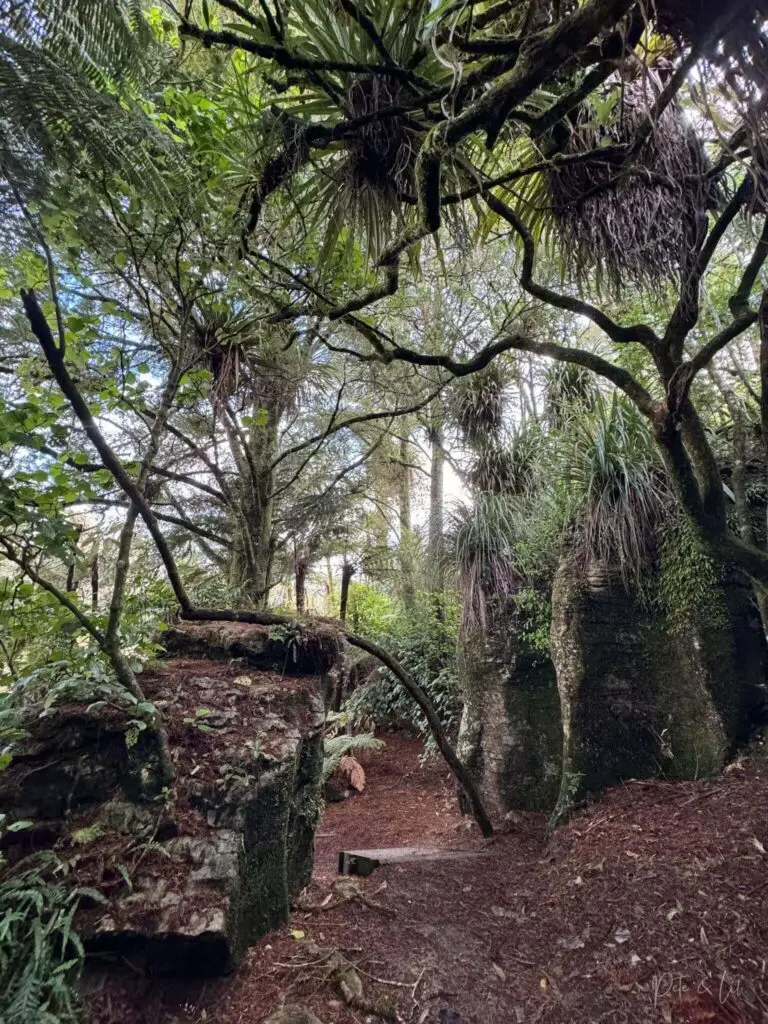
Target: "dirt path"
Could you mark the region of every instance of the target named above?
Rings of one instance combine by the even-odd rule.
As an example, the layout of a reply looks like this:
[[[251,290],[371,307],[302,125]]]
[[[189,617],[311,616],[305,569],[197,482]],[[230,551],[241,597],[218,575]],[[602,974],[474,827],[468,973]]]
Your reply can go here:
[[[609,792],[549,842],[542,815],[525,815],[487,845],[470,822],[459,817],[450,778],[441,762],[419,767],[420,745],[402,737],[389,737],[387,748],[367,766],[368,786],[363,795],[328,807],[319,830],[315,876],[299,904],[323,909],[296,909],[289,926],[254,946],[234,980],[199,987],[165,986],[161,992],[135,976],[94,995],[92,1022],[259,1024],[282,1000],[310,1007],[325,1024],[353,1024],[380,1018],[346,1005],[330,971],[335,950],[354,965],[364,986],[364,997],[408,1024],[762,1024],[768,1020],[768,771],[762,764],[734,768],[718,781],[691,784],[631,783]],[[487,851],[481,859],[384,866],[357,884],[362,897],[338,884],[336,862],[339,849],[422,844]]]

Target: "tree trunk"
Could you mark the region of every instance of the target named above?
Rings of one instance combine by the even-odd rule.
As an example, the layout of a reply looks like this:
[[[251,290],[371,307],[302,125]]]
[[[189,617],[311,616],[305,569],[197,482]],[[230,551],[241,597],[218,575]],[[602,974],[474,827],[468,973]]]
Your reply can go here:
[[[308,563],[306,559],[300,558],[295,562],[295,574],[296,610],[298,615],[303,615],[306,611],[306,580],[308,569]]]
[[[407,437],[403,437],[400,443],[399,466],[399,488],[398,503],[400,534],[400,561],[402,577],[402,590],[403,602],[407,610],[413,609],[415,605],[415,587],[413,575],[413,550],[411,495],[411,470],[408,463],[409,449],[409,442]]]
[[[98,551],[94,553],[91,563],[90,573],[91,587],[91,609],[94,613],[98,610],[99,600],[99,555]]]
[[[430,509],[429,518],[428,551],[430,589],[433,594],[441,594],[445,588],[445,570],[443,544],[444,522],[444,456],[443,447],[444,441],[443,426],[441,420],[436,420],[430,432],[431,456],[430,481]]]
[[[332,609],[335,598],[335,589],[332,563],[330,556],[327,556],[325,561],[326,563],[326,579],[327,597],[329,609]],[[329,610],[329,615],[333,612]]]
[[[229,575],[230,585],[242,591],[248,603],[256,608],[266,608],[269,594],[272,558],[272,536],[274,509],[274,478],[273,463],[278,449],[280,410],[277,405],[266,403],[262,400],[253,402],[251,425],[246,430],[242,430],[231,415],[224,422],[230,447],[238,469],[240,489]],[[258,417],[266,415],[266,422],[256,422]]]
[[[355,571],[354,565],[348,562],[344,562],[342,569],[342,574],[340,596],[340,604],[339,617],[342,622],[346,622],[349,592],[351,581]]]

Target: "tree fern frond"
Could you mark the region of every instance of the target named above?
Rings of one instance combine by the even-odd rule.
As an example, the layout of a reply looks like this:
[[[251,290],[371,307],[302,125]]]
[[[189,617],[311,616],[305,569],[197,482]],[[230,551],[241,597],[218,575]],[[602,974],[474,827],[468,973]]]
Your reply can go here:
[[[150,45],[146,23],[136,21],[136,12],[121,0],[21,0],[0,0],[0,94],[4,98],[0,115],[0,173],[24,194],[39,192],[53,169],[63,165],[81,172],[105,171],[115,173],[152,196],[167,201],[170,196],[164,172],[181,168],[179,153],[169,136],[158,131],[138,104],[136,90],[144,75]]]
[[[24,0],[0,0],[0,24],[17,43],[25,48],[41,50],[57,61],[83,73],[100,89],[129,82],[135,85],[140,82],[154,40],[139,5],[121,0]]]

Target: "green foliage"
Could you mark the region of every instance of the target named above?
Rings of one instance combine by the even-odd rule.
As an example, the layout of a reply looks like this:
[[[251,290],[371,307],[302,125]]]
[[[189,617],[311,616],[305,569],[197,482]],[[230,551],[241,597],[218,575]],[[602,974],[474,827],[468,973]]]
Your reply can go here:
[[[380,588],[372,585],[354,581],[350,584],[347,611],[347,619],[352,631],[373,638],[385,635],[392,625],[398,613],[396,602]]]
[[[458,611],[455,596],[442,595],[439,604],[422,595],[415,608],[407,613],[402,612],[385,623],[383,631],[368,634],[397,658],[430,698],[445,729],[454,733],[458,728],[462,707],[457,667]],[[427,739],[427,749],[435,749],[425,718],[397,679],[383,668],[379,678],[355,690],[343,706],[353,724],[373,721],[377,727],[386,728],[395,725],[407,727]]]
[[[5,102],[0,130],[0,165],[3,175],[24,191],[41,191],[44,174],[56,166],[68,165],[96,173],[112,172],[158,198],[168,200],[169,192],[163,173],[179,167],[171,135],[152,122],[139,102],[136,88],[147,75],[152,39],[139,4],[113,0],[27,0],[11,5],[0,27],[0,88]]]
[[[195,728],[202,732],[208,732],[212,731],[210,726],[206,724],[205,719],[213,713],[207,708],[196,708],[194,716],[185,717],[184,722],[191,725]]]
[[[520,634],[521,642],[525,644],[531,653],[538,658],[543,659],[549,657],[550,647],[551,603],[548,591],[544,592],[531,586],[526,586],[517,592],[512,599],[519,614],[522,625]]]
[[[556,429],[561,429],[567,426],[567,421],[577,407],[587,411],[594,408],[598,394],[597,385],[593,374],[577,364],[554,361],[546,371],[545,384],[545,415],[550,426]]]
[[[618,568],[626,582],[638,579],[647,566],[649,549],[660,523],[664,521],[672,503],[672,498],[647,421],[637,409],[615,393],[610,398],[597,401],[592,416],[576,415],[570,419],[566,434],[553,457],[565,486],[571,490],[581,507],[579,520],[575,524],[575,536],[585,568],[594,563]]]
[[[133,579],[129,590],[124,597],[121,621],[121,636],[124,650],[131,653],[138,661],[144,661],[154,656],[159,649],[158,636],[166,627],[168,621],[176,615],[177,607],[170,587],[165,579],[145,575],[139,571]]]
[[[682,632],[692,621],[702,630],[722,628],[726,623],[726,615],[719,589],[721,571],[704,546],[694,526],[687,517],[680,516],[664,533],[661,545],[658,573],[650,580],[647,597],[666,617],[671,632]]]
[[[343,757],[364,750],[379,750],[385,746],[384,741],[377,739],[370,733],[361,733],[353,735],[342,734],[331,737],[326,737],[324,741],[324,757],[322,773],[322,781],[325,782],[336,772]]]
[[[522,579],[516,567],[515,541],[519,533],[520,506],[516,499],[506,494],[483,493],[478,496],[472,506],[461,505],[454,509],[449,532],[453,540],[453,555],[463,597],[462,610],[462,636],[477,630],[484,631],[487,623],[489,597],[502,600],[515,592]]]
[[[94,890],[69,886],[61,878],[62,866],[52,854],[24,862],[16,869],[0,877],[0,1019],[5,1024],[78,1024],[81,1018],[75,986],[84,958],[83,947],[73,927],[73,919],[80,900],[85,897],[103,904],[106,898]]]
[[[103,830],[97,823],[92,825],[73,830],[70,835],[71,841],[77,845],[87,845],[103,835]]]
[[[135,744],[139,734],[155,721],[157,710],[151,702],[141,701],[116,680],[111,666],[99,651],[75,649],[61,660],[43,662],[15,680],[12,686],[0,696],[0,754],[12,755],[14,742],[24,737],[31,720],[48,717],[56,706],[73,703],[86,704],[89,711],[109,706],[128,713],[125,741],[128,746]]]
[[[547,435],[537,468],[535,482],[523,503],[515,504],[508,524],[499,524],[499,529],[509,529],[510,544],[514,541],[514,565],[525,579],[549,582],[561,555],[567,550],[584,575],[593,566],[603,566],[619,572],[626,585],[639,583],[649,570],[659,529],[672,513],[674,501],[645,417],[615,392],[609,397],[597,395],[588,410],[580,399],[570,410],[559,409],[564,427]]]

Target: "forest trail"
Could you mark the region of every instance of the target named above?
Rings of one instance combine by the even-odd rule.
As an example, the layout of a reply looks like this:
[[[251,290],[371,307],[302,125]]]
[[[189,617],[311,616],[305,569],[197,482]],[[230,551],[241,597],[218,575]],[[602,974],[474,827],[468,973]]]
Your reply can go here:
[[[631,782],[606,793],[550,840],[543,815],[521,814],[490,842],[483,842],[470,819],[459,817],[450,775],[441,760],[420,765],[421,743],[401,736],[387,736],[387,748],[370,759],[366,792],[326,809],[318,834],[315,873],[288,926],[253,948],[233,980],[157,987],[129,972],[90,996],[91,1024],[163,1024],[261,1024],[283,1001],[312,1009],[324,1024],[356,1024],[383,1019],[370,1013],[373,1004],[391,1019],[414,1024],[742,1024],[768,1021],[768,769],[762,762],[739,763],[718,779],[694,783]],[[338,850],[415,844],[487,851],[481,859],[382,866],[366,879],[338,879]],[[339,981],[339,952],[362,982],[364,998],[354,1009],[345,1002]]]

